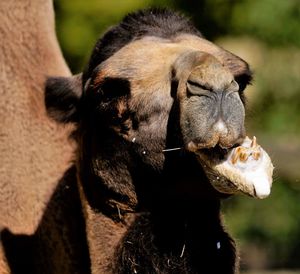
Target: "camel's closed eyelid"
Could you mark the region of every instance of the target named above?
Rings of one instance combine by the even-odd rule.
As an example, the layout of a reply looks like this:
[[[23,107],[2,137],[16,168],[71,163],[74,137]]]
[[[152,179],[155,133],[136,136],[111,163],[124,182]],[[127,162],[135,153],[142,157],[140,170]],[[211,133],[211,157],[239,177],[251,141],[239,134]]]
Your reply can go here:
[[[199,84],[195,82],[188,80],[186,84],[187,90],[187,96],[191,96],[195,95],[200,96],[208,96],[208,93],[211,92],[211,88],[207,86]]]

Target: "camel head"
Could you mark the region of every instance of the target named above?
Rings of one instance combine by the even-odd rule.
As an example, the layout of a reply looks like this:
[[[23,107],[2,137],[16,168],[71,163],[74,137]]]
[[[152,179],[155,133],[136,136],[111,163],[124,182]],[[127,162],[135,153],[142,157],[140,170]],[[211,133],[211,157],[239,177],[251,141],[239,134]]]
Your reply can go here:
[[[221,197],[241,191],[252,196],[264,197],[268,191],[256,187],[244,170],[248,171],[248,164],[254,173],[256,166],[262,167],[259,160],[264,154],[263,170],[272,168],[269,158],[263,150],[259,150],[255,157],[250,152],[243,167],[227,164],[239,162],[240,152],[233,152],[239,147],[245,147],[246,134],[244,122],[245,118],[244,91],[251,80],[251,72],[248,65],[244,60],[203,38],[187,19],[168,11],[142,11],[128,16],[118,25],[111,29],[97,42],[85,71],[81,74],[68,78],[49,78],[46,90],[46,105],[51,116],[61,122],[72,122],[76,124],[76,131],[74,135],[78,142],[77,162],[79,177],[86,194],[95,206],[112,203],[126,204],[126,206],[148,206],[167,197],[173,201],[204,198]],[[270,171],[266,184],[270,186]],[[247,145],[246,150],[252,146]]]

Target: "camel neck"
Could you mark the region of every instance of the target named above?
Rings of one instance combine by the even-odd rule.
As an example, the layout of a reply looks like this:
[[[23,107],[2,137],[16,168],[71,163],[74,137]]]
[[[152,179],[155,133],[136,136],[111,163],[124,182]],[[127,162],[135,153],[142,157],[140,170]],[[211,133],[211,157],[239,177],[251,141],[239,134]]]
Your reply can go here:
[[[203,208],[198,208],[190,209],[190,212],[179,212],[175,210],[168,213],[164,211],[140,214],[127,230],[118,246],[116,254],[116,262],[113,273],[198,273],[213,274],[218,273],[231,274],[236,273],[237,266],[236,257],[236,251],[234,242],[224,230],[221,222],[219,209],[216,204],[212,207],[208,204]]]
[[[237,267],[235,244],[228,234],[224,231],[220,215],[220,203],[218,199],[186,203],[158,203],[155,207],[138,213],[119,211],[114,205],[111,210],[116,212],[109,216],[91,207],[83,197],[83,207],[85,212],[92,273],[202,273],[211,274],[215,273],[234,274]]]

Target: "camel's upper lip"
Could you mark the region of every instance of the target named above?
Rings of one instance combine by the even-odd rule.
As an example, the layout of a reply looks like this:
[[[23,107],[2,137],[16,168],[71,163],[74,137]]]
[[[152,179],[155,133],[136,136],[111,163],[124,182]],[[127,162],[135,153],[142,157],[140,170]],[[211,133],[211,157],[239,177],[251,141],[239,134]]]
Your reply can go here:
[[[240,140],[234,140],[236,141],[232,142],[229,140],[220,139],[217,135],[213,135],[211,139],[210,137],[207,141],[204,142],[196,140],[191,140],[186,143],[186,149],[192,152],[205,152],[206,151],[213,154],[217,153],[218,154],[222,155],[227,154],[227,152],[238,146],[242,143]]]

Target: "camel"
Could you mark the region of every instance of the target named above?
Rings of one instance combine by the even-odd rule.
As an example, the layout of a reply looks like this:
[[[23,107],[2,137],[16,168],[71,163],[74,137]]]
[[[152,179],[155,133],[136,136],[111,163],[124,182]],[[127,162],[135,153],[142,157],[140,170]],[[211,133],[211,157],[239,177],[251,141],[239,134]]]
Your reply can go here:
[[[78,145],[75,164],[81,203],[84,216],[91,273],[216,273],[231,274],[239,272],[239,261],[235,243],[223,226],[220,211],[220,200],[240,191],[254,197],[265,198],[270,194],[273,166],[266,152],[257,144],[256,139],[250,140],[246,135],[244,124],[245,111],[244,104],[244,90],[251,80],[252,76],[249,66],[244,60],[208,41],[186,18],[167,10],[150,9],[129,14],[120,24],[112,28],[96,43],[89,62],[83,73],[70,77],[52,77],[47,81],[45,103],[50,116],[58,122],[74,124],[75,129],[72,135]]]

